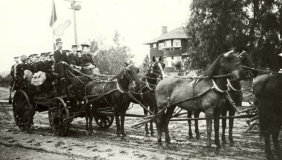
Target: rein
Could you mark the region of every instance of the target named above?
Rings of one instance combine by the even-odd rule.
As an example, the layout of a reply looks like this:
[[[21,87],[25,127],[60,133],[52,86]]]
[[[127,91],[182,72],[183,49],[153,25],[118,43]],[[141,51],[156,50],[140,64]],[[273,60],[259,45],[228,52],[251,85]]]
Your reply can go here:
[[[256,68],[242,65],[244,66],[241,67],[248,69],[258,71],[264,72],[271,73],[279,74],[279,72],[271,71],[268,69],[264,69]]]

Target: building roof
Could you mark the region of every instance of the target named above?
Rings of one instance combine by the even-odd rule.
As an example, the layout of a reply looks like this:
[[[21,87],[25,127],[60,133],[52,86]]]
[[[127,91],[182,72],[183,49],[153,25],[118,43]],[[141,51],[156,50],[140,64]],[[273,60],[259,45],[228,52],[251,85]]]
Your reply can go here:
[[[183,27],[178,27],[180,28],[177,28],[160,36],[148,42],[144,43],[144,44],[148,45],[149,44],[155,43],[162,40],[173,39],[186,39],[187,37],[186,33],[185,32]]]

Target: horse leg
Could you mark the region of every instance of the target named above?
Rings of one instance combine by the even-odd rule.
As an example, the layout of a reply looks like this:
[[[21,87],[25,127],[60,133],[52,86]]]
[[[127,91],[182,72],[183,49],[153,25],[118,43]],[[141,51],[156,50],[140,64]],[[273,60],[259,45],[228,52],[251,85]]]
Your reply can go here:
[[[89,115],[89,111],[88,106],[84,106],[86,107],[85,112],[86,128],[85,127],[86,132],[86,135],[90,134],[88,132],[88,127]]]
[[[93,133],[93,126],[92,126],[92,121],[93,121],[93,109],[92,109],[92,106],[90,106],[90,110],[89,110],[90,112],[89,112],[89,131],[91,135],[91,133]],[[92,104],[91,104],[92,105]]]
[[[211,107],[207,110],[206,111],[206,122],[207,126],[206,124],[207,132],[207,139],[206,146],[209,151],[211,148],[211,140],[212,126],[212,122],[214,113],[214,109]]]
[[[188,132],[189,139],[192,139],[193,137],[191,125],[191,120],[188,120],[189,129]],[[191,118],[192,116],[192,111],[188,111],[187,116],[187,118]]]
[[[146,122],[145,127],[145,131],[146,137],[149,133],[148,128],[148,124]],[[147,110],[143,109],[144,111],[144,115],[147,116],[148,114]]]
[[[234,118],[230,118],[229,121],[229,136],[230,146],[234,146],[233,133]],[[229,116],[234,116],[235,115],[235,111],[236,110],[232,109],[230,110],[229,111]]]
[[[198,120],[195,120],[195,127],[196,139],[198,139],[199,141],[200,137],[200,136],[198,124]],[[199,116],[200,112],[195,112],[194,114],[194,118],[199,118]]]
[[[271,151],[270,142],[270,132],[266,132],[264,133],[265,143],[265,151],[267,155],[267,159],[274,159],[274,157]]]
[[[226,141],[225,135],[226,123],[226,119],[222,119],[222,143],[224,146],[227,142]],[[222,111],[222,116],[226,116],[227,114],[227,110],[225,107]]]
[[[217,150],[219,150],[221,148],[219,136],[219,122],[220,114],[220,110],[217,109],[214,113],[214,123],[215,137],[215,143],[217,146]]]
[[[160,114],[156,117],[156,125],[158,134],[157,137],[158,144],[161,145],[162,142],[161,141],[162,132],[163,128],[163,118],[165,114],[163,111],[162,113],[158,113]]]
[[[167,109],[165,116],[164,123],[165,137],[165,141],[168,143],[166,144],[170,144],[170,138],[169,133],[168,126],[174,110],[176,106],[172,106],[168,108]]]
[[[153,121],[150,121],[150,126],[151,136],[154,136],[154,130],[153,125]],[[150,105],[150,110],[153,114],[154,112],[152,105],[151,107]]]
[[[116,133],[118,137],[119,137],[121,133],[120,130],[120,124],[119,113],[118,109],[119,109],[117,105],[114,106],[114,111],[116,123],[116,127],[117,129]]]
[[[278,139],[280,127],[276,128],[279,130],[277,131],[271,132],[272,138],[274,145],[275,151],[279,158],[282,159],[281,153],[280,149],[281,151]]]
[[[123,112],[122,110],[120,117],[121,117],[121,131],[122,137],[125,137],[126,135],[124,131],[124,126],[125,118],[126,108]]]

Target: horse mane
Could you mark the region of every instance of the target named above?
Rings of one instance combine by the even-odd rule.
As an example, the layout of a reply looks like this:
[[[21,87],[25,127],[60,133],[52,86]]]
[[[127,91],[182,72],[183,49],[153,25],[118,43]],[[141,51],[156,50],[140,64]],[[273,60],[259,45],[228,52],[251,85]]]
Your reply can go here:
[[[220,59],[224,56],[222,55],[218,56],[218,57],[208,68],[204,73],[203,75],[208,77],[211,78],[214,74],[215,70],[219,68],[220,66]]]

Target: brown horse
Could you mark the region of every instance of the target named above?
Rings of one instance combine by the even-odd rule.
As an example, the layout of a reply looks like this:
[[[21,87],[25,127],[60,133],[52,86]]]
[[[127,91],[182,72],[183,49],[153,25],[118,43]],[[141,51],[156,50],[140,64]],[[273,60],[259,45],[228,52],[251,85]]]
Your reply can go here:
[[[86,127],[87,131],[93,132],[92,123],[93,118],[93,114],[95,114],[95,108],[102,107],[113,106],[114,110],[115,117],[117,130],[117,135],[120,136],[120,134],[125,135],[124,130],[124,125],[125,113],[128,107],[130,102],[128,96],[128,92],[130,83],[135,82],[141,83],[137,76],[139,69],[132,64],[127,64],[126,62],[124,69],[121,70],[115,77],[117,81],[111,81],[107,82],[99,81],[93,81],[89,82],[86,86],[85,92],[86,96],[86,101],[88,101],[88,104],[85,109]]]
[[[227,89],[227,78],[235,79],[239,79],[245,76],[245,72],[240,64],[242,60],[232,51],[231,51],[219,56],[210,66],[199,81],[193,86],[194,79],[182,77],[170,77],[163,80],[159,82],[155,90],[156,94],[156,100],[159,111],[156,116],[158,135],[158,143],[161,144],[161,138],[163,127],[165,132],[165,139],[168,145],[170,142],[170,138],[168,129],[168,125],[173,112],[176,106],[177,106],[188,111],[201,111],[205,112],[206,116],[207,128],[207,141],[206,145],[209,150],[211,146],[212,119],[214,118],[215,132],[215,142],[218,148],[220,148],[219,135],[219,118],[220,114],[218,105],[222,100],[225,96],[225,92]]]
[[[278,138],[282,123],[282,74],[277,74],[279,75],[262,75],[255,78],[253,82],[253,89],[258,107],[259,113],[259,122],[261,133],[264,137],[265,141],[265,150],[268,159],[274,159],[274,157],[271,151],[270,142],[270,136],[271,134],[275,149],[275,153],[279,156],[279,159],[282,159],[281,150],[279,143]]]
[[[237,107],[241,106],[242,102],[242,95],[240,82],[239,80],[235,80],[231,81],[228,80],[228,92]],[[221,112],[221,116],[226,116],[228,111],[229,112],[229,116],[234,116],[236,111],[232,105],[229,101],[225,101],[225,103],[222,103]],[[241,58],[242,64],[243,65],[245,65],[249,67],[254,67],[254,64],[252,60],[250,55],[246,52],[244,51],[237,55]],[[233,136],[233,130],[234,118],[230,118],[229,121],[229,138],[230,144],[232,147],[234,143]],[[222,144],[226,144],[225,134],[226,124],[226,119],[222,119]],[[195,128],[196,138],[199,139],[200,137],[198,126],[198,120],[195,120]],[[250,77],[256,76],[257,73],[253,70],[249,70],[245,68],[245,69]],[[191,128],[191,120],[188,120],[189,129],[188,134],[189,132],[189,138],[193,138],[193,136]],[[198,118],[200,113],[200,112],[195,112],[193,117]],[[192,112],[188,112],[187,117],[190,118],[192,117]]]
[[[157,61],[153,59],[153,63],[149,65],[148,69],[142,77],[141,79],[142,83],[139,84],[134,87],[132,87],[130,91],[134,97],[153,113],[155,113],[157,108],[155,96],[155,88],[157,84],[162,78],[164,73],[163,69],[166,65],[160,61],[161,60]],[[153,125],[153,121],[150,121],[150,126],[151,136],[155,135],[154,134]],[[147,122],[145,125],[145,134],[149,136],[148,126]],[[144,115],[148,116],[148,111],[144,108]],[[136,103],[136,100],[132,100],[133,103]]]

